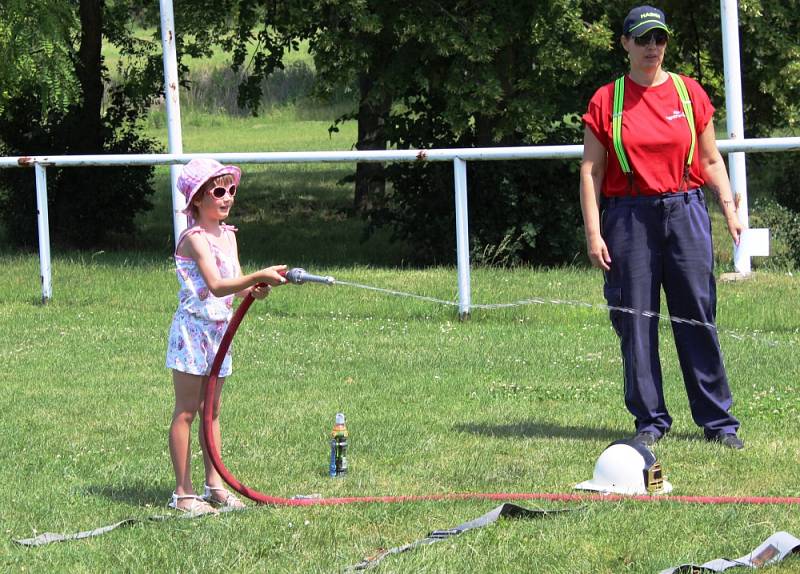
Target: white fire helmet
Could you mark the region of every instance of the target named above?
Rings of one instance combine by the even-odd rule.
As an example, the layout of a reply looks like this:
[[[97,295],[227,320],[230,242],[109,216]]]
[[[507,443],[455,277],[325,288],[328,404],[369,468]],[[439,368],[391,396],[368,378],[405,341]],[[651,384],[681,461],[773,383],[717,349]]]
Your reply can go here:
[[[606,448],[596,462],[592,479],[576,485],[575,489],[630,495],[663,494],[671,492],[673,486],[663,478],[661,466],[652,451],[646,446],[638,442],[630,440],[621,440],[613,443]]]

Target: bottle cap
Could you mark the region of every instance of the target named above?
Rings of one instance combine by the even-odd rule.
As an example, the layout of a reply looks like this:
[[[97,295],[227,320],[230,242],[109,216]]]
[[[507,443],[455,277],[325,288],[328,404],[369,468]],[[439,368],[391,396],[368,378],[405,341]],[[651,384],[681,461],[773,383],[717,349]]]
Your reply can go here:
[[[345,417],[344,413],[340,413],[342,412],[336,414],[335,421],[336,424],[345,424]]]

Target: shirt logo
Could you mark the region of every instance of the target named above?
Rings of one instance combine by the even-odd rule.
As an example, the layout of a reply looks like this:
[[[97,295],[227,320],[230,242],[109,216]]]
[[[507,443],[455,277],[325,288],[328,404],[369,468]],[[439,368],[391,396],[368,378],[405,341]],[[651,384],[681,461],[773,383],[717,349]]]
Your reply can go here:
[[[673,110],[672,114],[665,117],[668,121],[673,121],[673,120],[686,117],[683,111],[677,110]]]

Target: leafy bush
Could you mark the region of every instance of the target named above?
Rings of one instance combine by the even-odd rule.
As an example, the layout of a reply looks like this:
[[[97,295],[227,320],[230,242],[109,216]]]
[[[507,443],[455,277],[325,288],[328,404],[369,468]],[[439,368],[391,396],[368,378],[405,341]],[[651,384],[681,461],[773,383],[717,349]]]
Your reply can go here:
[[[135,215],[152,207],[147,198],[153,193],[152,183],[153,167],[123,167],[52,168],[47,170],[49,225],[53,243],[73,247],[86,248],[106,245],[111,240],[134,232]],[[64,113],[52,113],[45,119],[41,119],[41,103],[29,92],[10,101],[4,115],[0,117],[0,154],[8,156],[36,155],[60,155],[80,152],[70,148],[70,143],[76,139],[70,136],[83,128],[73,107]],[[0,169],[0,218],[9,241],[17,246],[32,246],[37,244],[37,231],[35,179],[32,169]],[[103,122],[103,153],[154,153],[157,149],[156,141],[141,137],[135,116],[118,103],[107,110]]]
[[[751,187],[760,191],[762,195],[772,197],[781,205],[795,212],[800,213],[800,196],[797,192],[796,186],[800,178],[800,158],[797,153],[789,152],[773,153],[751,154],[748,158],[748,177]]]
[[[800,212],[792,210],[773,199],[758,198],[753,205],[754,218],[761,225],[769,228],[772,240],[771,247],[770,265],[774,265],[778,267],[800,269]]]
[[[575,185],[577,164],[552,161],[518,160],[505,162],[468,162],[467,168],[470,244],[470,255],[473,262],[489,265],[511,265],[523,262],[550,264],[572,261],[581,251],[583,247],[580,209]],[[452,164],[443,162],[417,164],[393,164],[386,169],[393,188],[382,205],[370,213],[372,225],[391,224],[396,238],[405,240],[412,245],[416,263],[427,264],[436,263],[451,264],[455,259],[455,202]]]
[[[476,263],[507,266],[523,263],[546,265],[572,262],[584,251],[584,244],[577,182],[579,165],[577,161],[541,160],[514,160],[510,161],[475,161],[467,163],[467,174],[470,244],[470,257]],[[386,177],[392,184],[383,198],[378,198],[367,213],[372,227],[391,226],[395,239],[401,239],[413,246],[415,264],[452,263],[455,259],[455,208],[453,168],[451,162],[391,163],[386,169]],[[564,143],[578,139],[575,125],[557,124],[547,136],[549,142]],[[455,141],[434,141],[440,139],[433,135],[428,142],[414,142],[416,147],[467,147],[475,143],[466,137]]]
[[[758,197],[752,204],[751,213],[756,225],[770,228],[772,241],[771,248],[772,253],[766,265],[782,268],[800,268],[800,195],[796,190],[796,183],[800,178],[800,163],[795,152],[752,154],[748,156],[748,173],[749,187],[757,193]]]

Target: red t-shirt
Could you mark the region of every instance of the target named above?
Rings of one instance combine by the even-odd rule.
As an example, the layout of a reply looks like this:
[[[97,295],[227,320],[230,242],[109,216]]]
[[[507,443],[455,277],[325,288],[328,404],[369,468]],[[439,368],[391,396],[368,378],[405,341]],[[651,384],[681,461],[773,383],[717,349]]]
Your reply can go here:
[[[634,174],[634,194],[653,195],[686,190],[683,180],[684,168],[691,143],[691,135],[680,98],[671,77],[661,85],[647,88],[636,83],[626,76],[622,126],[622,142],[631,168]],[[628,176],[622,172],[613,144],[612,125],[614,82],[599,88],[590,101],[583,120],[606,149],[609,156],[601,193],[607,197],[630,195]],[[703,132],[713,115],[714,109],[705,91],[695,80],[682,76],[692,102],[697,138]],[[700,169],[699,145],[696,144],[687,189],[699,188],[704,182]]]

